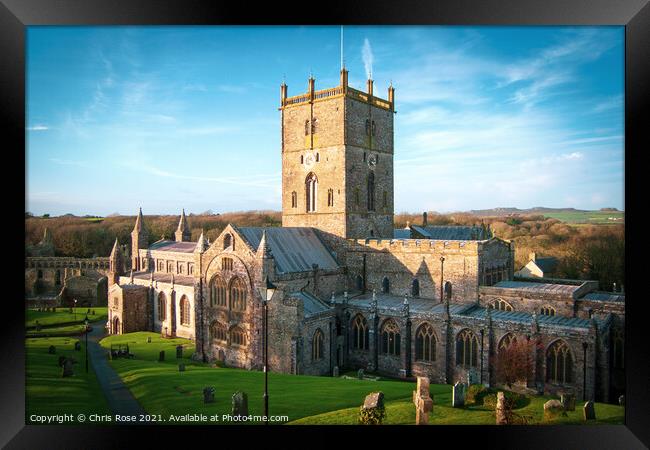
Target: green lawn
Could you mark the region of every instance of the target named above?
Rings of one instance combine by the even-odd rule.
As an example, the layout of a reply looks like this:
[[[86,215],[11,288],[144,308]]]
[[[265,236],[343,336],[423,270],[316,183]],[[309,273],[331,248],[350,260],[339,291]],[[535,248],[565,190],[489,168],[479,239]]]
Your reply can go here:
[[[618,211],[614,212],[600,211],[568,211],[566,212],[556,212],[544,213],[544,216],[548,218],[554,218],[570,224],[619,224],[624,223],[624,212]],[[618,220],[610,220],[610,218],[615,218]]]
[[[147,412],[151,414],[161,414],[165,420],[170,414],[202,413],[208,415],[230,413],[232,394],[239,389],[248,393],[249,413],[254,415],[263,413],[262,399],[264,378],[263,372],[214,367],[190,360],[194,344],[185,339],[161,339],[157,333],[140,332],[126,335],[110,336],[100,342],[107,350],[111,344],[127,344],[135,359],[117,359],[110,362]],[[374,391],[381,391],[385,394],[388,424],[412,424],[415,420],[415,410],[411,401],[415,383],[396,380],[382,380],[378,381],[279,374],[271,372],[269,376],[269,412],[273,415],[287,415],[289,422],[299,424],[356,424],[359,408],[367,394]],[[456,409],[451,407],[451,385],[432,385],[430,390],[436,404],[430,418],[432,424],[495,424],[494,412],[480,406],[472,406]],[[597,403],[596,407],[597,423],[623,423],[623,407]],[[543,410],[543,403],[552,397],[534,399],[518,413],[534,416],[531,423],[540,422]],[[203,405],[202,389],[207,386],[215,387],[215,403]],[[582,423],[580,405],[560,423]],[[175,359],[175,348],[179,343],[185,345],[183,360]],[[158,352],[165,349],[165,362],[158,362]],[[178,372],[178,362],[186,364],[186,372]],[[147,343],[147,337],[151,337],[152,343]]]
[[[85,354],[84,341],[81,339],[81,351],[74,351],[74,344],[77,338],[57,337],[51,338],[26,338],[26,423],[38,423],[29,419],[33,414],[41,415],[71,414],[76,418],[78,414],[106,414],[110,412],[107,403],[96,379],[91,365],[89,365],[89,374],[85,373]],[[74,366],[74,376],[61,378],[62,369],[58,365],[58,360],[60,355],[72,357],[78,362]],[[56,348],[56,354],[48,354],[48,347],[53,344]]]
[[[73,308],[73,313],[69,313],[69,308],[57,308],[56,312],[44,312],[29,308],[26,312],[26,327],[36,326],[36,319],[41,326],[47,326],[59,324],[67,324],[72,322],[83,323],[89,307],[81,307]],[[103,321],[107,321],[107,306],[102,307],[90,307],[91,313],[87,315],[90,322]],[[91,314],[94,310],[95,314]]]
[[[83,332],[86,326],[82,324],[75,324],[77,325],[58,326],[43,328],[39,331],[33,329],[26,331],[26,337],[31,337],[58,336],[80,336]]]

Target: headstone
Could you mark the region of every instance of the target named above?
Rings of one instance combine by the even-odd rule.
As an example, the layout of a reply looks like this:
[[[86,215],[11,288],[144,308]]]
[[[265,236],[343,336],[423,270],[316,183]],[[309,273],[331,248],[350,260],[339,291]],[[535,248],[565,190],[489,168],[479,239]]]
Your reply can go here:
[[[339,377],[339,368],[338,366],[334,366],[333,371],[333,372],[332,376],[335,377]]]
[[[87,313],[88,314],[92,313],[91,312],[90,308],[88,308]]]
[[[624,395],[620,395],[622,396],[619,396],[618,401],[620,406],[625,406],[625,399]]]
[[[65,361],[68,358],[64,357],[66,356],[60,355],[58,359],[58,366],[62,368]]]
[[[48,349],[48,353],[51,354],[56,354],[56,347],[52,345],[50,345]]]
[[[67,358],[66,358],[63,363],[62,370],[62,377],[68,377],[73,375],[73,363],[71,359]]]
[[[178,365],[179,372],[184,372],[185,370],[185,364],[182,363]]]
[[[215,399],[214,398],[215,388],[213,387],[205,387],[203,390],[203,394],[204,404],[210,403],[214,403]]]
[[[176,348],[176,358],[178,358],[178,359],[182,358],[183,349],[182,345],[178,345]]]
[[[232,408],[231,412],[233,416],[248,416],[248,398],[245,392],[238,391],[233,394],[232,399]]]
[[[76,351],[80,351],[81,349],[81,345],[80,341],[76,341],[74,345],[75,352]]]
[[[147,339],[147,343],[151,343],[151,336],[148,336]]]
[[[466,388],[465,384],[460,382],[456,382],[453,387],[452,398],[452,407],[456,408],[464,406],[465,398],[465,388]]]
[[[570,393],[564,393],[562,394],[561,395],[560,402],[561,402],[563,406],[565,411],[575,411],[575,395]]]
[[[38,320],[35,322],[36,330],[36,331],[40,331],[41,329],[41,325]]]
[[[365,398],[363,406],[364,409],[379,408],[385,407],[383,402],[384,398],[383,392],[374,392],[369,394]]]
[[[429,412],[431,412],[433,407],[433,401],[430,397],[429,390],[429,379],[426,377],[417,377],[417,382],[416,389],[413,393],[413,401],[416,408],[416,425],[427,425],[429,418]]]
[[[583,409],[584,420],[595,420],[596,418],[595,412],[594,403],[593,401],[587,401],[584,406]]]
[[[495,411],[496,413],[496,425],[507,425],[508,423],[504,392],[499,391],[497,394],[497,399]]]
[[[364,404],[361,406],[359,416],[359,423],[366,425],[381,425],[385,418],[386,413],[384,403],[384,394],[381,392],[373,392],[366,396],[364,400]]]
[[[165,351],[160,351],[159,356],[159,360],[157,361],[161,362],[165,360]]]
[[[363,369],[359,369],[358,372],[357,377],[358,375],[358,379],[363,379],[364,377],[364,371]]]
[[[91,315],[95,315],[95,310],[92,310],[91,313]]]
[[[543,395],[544,391],[544,387],[543,383],[539,382],[536,382],[535,385],[537,395]]]
[[[543,406],[544,410],[543,415],[545,420],[551,419],[563,415],[565,415],[564,408],[562,404],[559,400],[554,399],[546,402]]]

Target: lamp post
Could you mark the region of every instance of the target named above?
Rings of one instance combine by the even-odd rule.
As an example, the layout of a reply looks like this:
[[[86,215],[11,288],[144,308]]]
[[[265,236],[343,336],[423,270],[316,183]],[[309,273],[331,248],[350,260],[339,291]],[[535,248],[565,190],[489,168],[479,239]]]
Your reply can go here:
[[[275,285],[271,283],[267,275],[263,284],[260,288],[260,293],[263,303],[263,323],[264,345],[263,353],[264,359],[264,393],[263,397],[264,403],[264,421],[265,425],[268,425],[268,302],[271,300],[276,289]]]
[[[76,322],[76,309],[77,299],[74,299],[74,319]]]
[[[85,363],[86,373],[88,373],[88,325],[89,321],[87,315],[86,316],[84,321],[85,329]]]

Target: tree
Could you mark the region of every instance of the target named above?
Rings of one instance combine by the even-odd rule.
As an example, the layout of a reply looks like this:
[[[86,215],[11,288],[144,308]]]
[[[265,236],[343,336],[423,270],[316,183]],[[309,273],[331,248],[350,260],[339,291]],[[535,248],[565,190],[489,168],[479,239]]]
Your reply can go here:
[[[542,345],[530,340],[521,338],[512,341],[508,344],[501,347],[498,351],[496,357],[496,369],[495,373],[497,382],[507,385],[510,389],[514,383],[521,381],[526,381],[533,376],[535,365],[535,347]]]

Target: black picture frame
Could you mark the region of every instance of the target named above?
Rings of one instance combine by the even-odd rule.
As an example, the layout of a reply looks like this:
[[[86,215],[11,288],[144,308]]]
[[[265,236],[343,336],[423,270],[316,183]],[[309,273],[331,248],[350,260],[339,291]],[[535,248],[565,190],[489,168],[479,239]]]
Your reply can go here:
[[[369,447],[371,439],[397,438],[397,445],[453,445],[457,443],[502,448],[617,448],[632,449],[650,446],[649,408],[650,360],[643,332],[646,318],[640,270],[643,265],[645,242],[641,233],[644,191],[642,155],[648,148],[648,101],[650,93],[650,6],[647,0],[584,0],[569,2],[561,0],[451,0],[426,2],[375,0],[313,4],[295,4],[275,2],[253,5],[243,2],[129,0],[121,1],[80,0],[2,0],[0,6],[0,91],[5,163],[8,170],[5,177],[4,204],[15,201],[12,207],[5,206],[5,295],[2,348],[0,411],[0,443],[8,448],[101,448],[105,447],[164,446],[179,438],[187,445],[222,445],[225,438],[239,438],[249,448],[252,436],[264,443],[300,443],[307,447],[319,442],[332,446],[349,446],[351,439],[362,439]],[[250,433],[241,427],[94,426],[25,426],[24,337],[24,307],[19,281],[24,276],[20,262],[11,256],[24,254],[22,201],[16,192],[19,181],[9,177],[25,164],[25,27],[32,25],[76,25],[285,24],[360,24],[472,25],[625,25],[625,149],[626,271],[626,295],[629,299],[626,305],[626,413],[624,426],[522,426],[500,427],[477,426],[401,427],[348,427],[343,441],[336,436],[344,427],[270,427]]]

